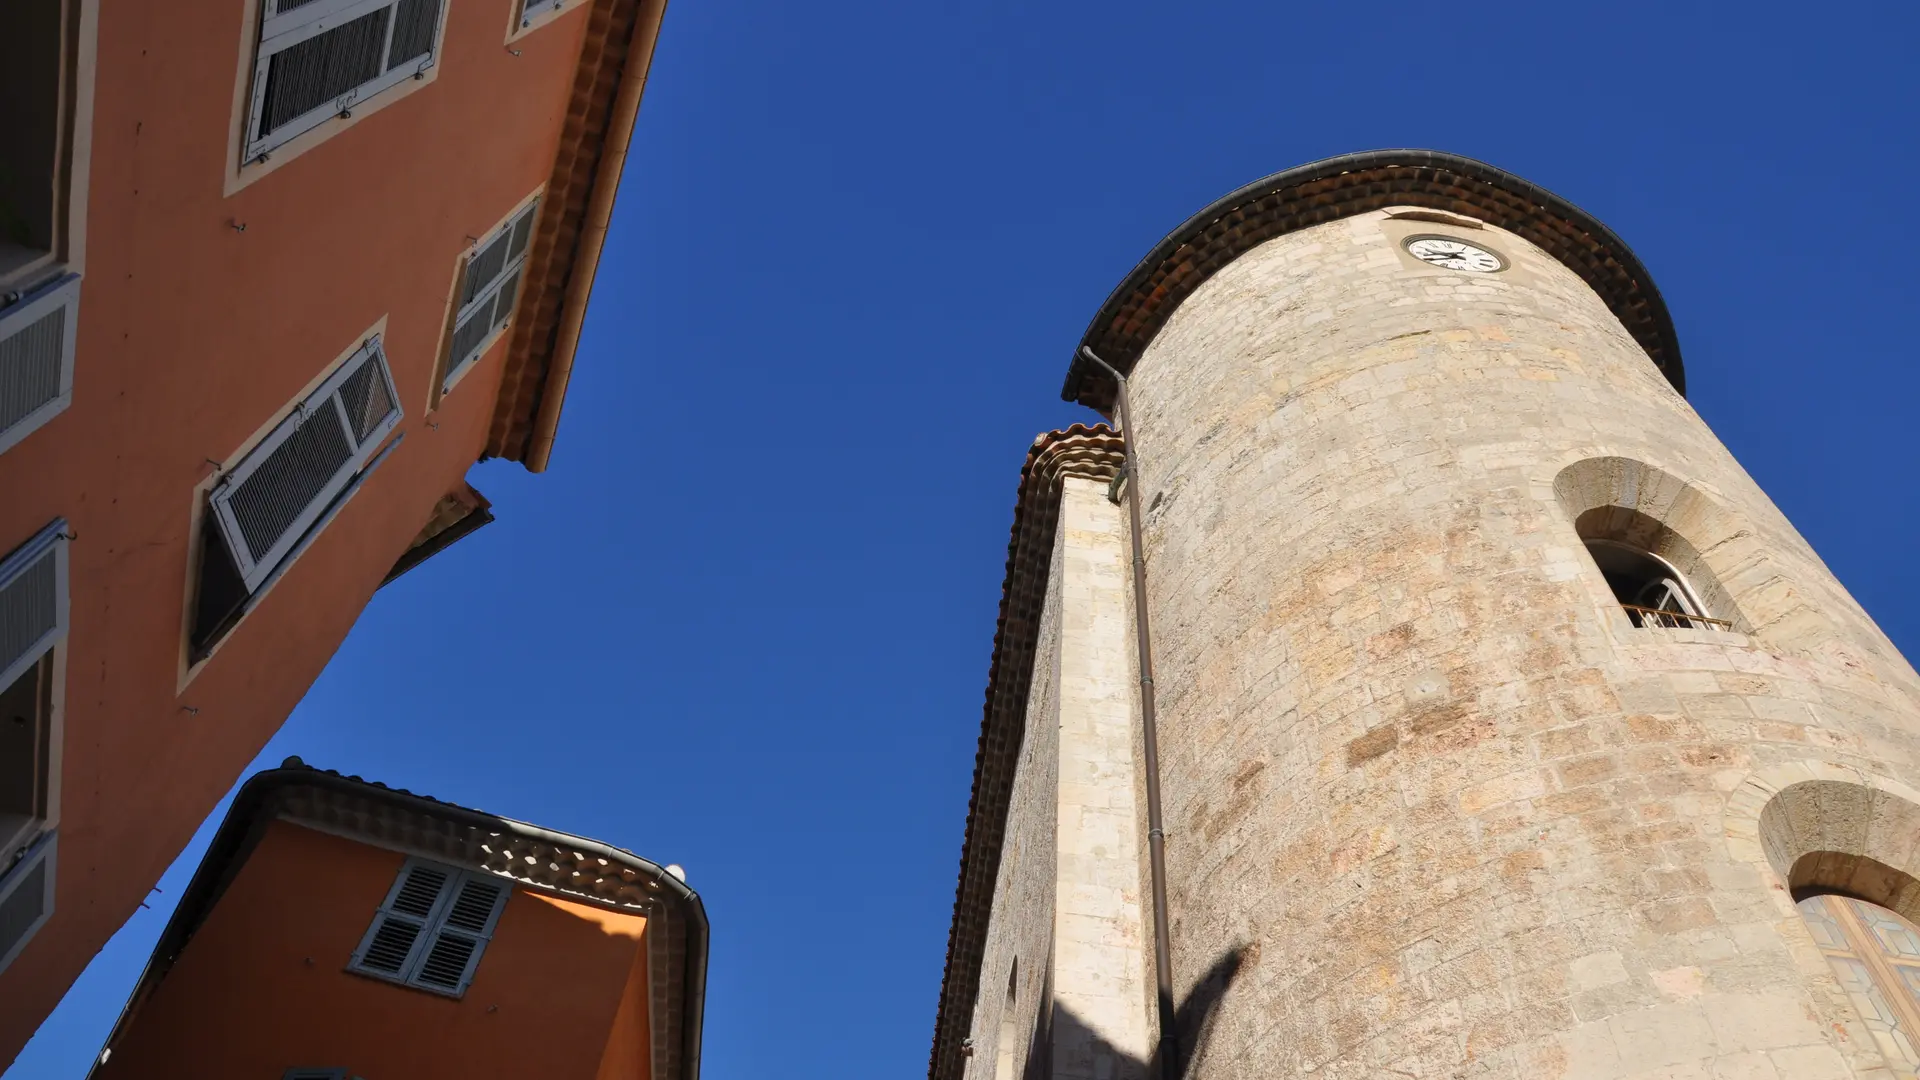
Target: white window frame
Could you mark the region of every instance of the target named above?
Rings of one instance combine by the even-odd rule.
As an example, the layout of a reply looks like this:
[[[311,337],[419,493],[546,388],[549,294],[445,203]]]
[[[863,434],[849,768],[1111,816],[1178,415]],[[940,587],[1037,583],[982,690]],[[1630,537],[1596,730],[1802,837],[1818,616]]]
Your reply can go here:
[[[17,303],[0,309],[0,349],[13,336],[58,309],[65,308],[60,357],[61,368],[56,395],[40,405],[0,432],[0,453],[4,453],[68,407],[71,403],[81,277],[76,274],[67,274],[30,291]]]
[[[5,952],[0,952],[0,972],[4,972],[51,917],[54,911],[57,873],[57,831],[51,830],[42,834],[26,851],[22,857],[0,871],[0,910],[4,908],[27,882],[35,866],[44,866],[41,878],[42,895],[39,913]]]
[[[465,869],[409,856],[347,964],[347,971],[456,999],[463,996],[491,939],[514,885],[512,880],[500,875]],[[366,966],[363,960],[381,929],[388,921],[398,921],[419,928],[398,971],[388,971]],[[444,937],[456,937],[474,942],[455,987],[422,980],[422,970],[435,945]],[[446,881],[426,916],[399,910],[395,905],[410,876],[418,868],[446,875]],[[499,890],[480,928],[450,926],[449,919],[461,892],[469,882]]]
[[[525,268],[529,260],[542,199],[536,196],[480,241],[475,243],[461,261],[455,279],[456,312],[447,336],[446,354],[439,394],[446,395],[510,328],[525,286]],[[526,225],[527,239],[517,255],[511,255],[472,299],[463,303],[458,300],[466,291],[469,268],[495,242],[504,242],[523,221]],[[503,287],[509,279],[513,280],[515,292],[509,303],[507,320],[501,321],[495,318],[487,333],[476,346],[457,356],[453,352],[461,326],[478,314],[492,310]]]
[[[334,500],[362,470],[403,417],[403,410],[379,334],[366,340],[321,386],[302,402],[230,472],[223,477],[208,497],[214,525],[219,528],[248,590],[256,593],[327,511]],[[268,461],[273,452],[308,422],[338,423],[353,450],[326,484],[263,553],[250,550],[231,501],[243,483]],[[339,391],[348,380],[368,364],[375,365],[392,406],[383,421],[362,438],[356,438]]]
[[[26,573],[51,558],[54,586],[52,626],[32,641],[22,642],[20,652],[11,658],[0,657],[0,687],[7,687],[55,653],[48,677],[54,681],[42,722],[46,725],[43,806],[40,813],[28,815],[16,831],[0,836],[0,875],[15,852],[32,845],[39,836],[52,833],[59,819],[59,770],[62,746],[63,670],[56,652],[67,638],[70,619],[68,548],[70,535],[66,521],[57,519],[0,561],[0,611],[4,611],[7,590]]]
[[[57,519],[42,529],[33,537],[0,560],[0,596],[18,578],[46,557],[53,557],[56,594],[53,628],[24,646],[22,653],[10,661],[0,658],[0,687],[8,685],[49,652],[66,636],[70,614],[68,590],[68,527],[64,519]]]
[[[390,51],[401,0],[306,0],[281,15],[277,9],[284,0],[261,0],[260,26],[241,157],[243,162],[256,161],[280,146],[336,116],[350,111],[353,106],[413,77],[422,75],[438,61],[450,0],[439,0],[431,49],[423,56],[383,71],[359,85],[266,133],[260,131],[271,59],[295,45],[386,7],[395,10],[387,22],[386,51]],[[382,66],[388,63],[383,50]]]
[[[1600,545],[1622,550],[1651,561],[1666,571],[1660,583],[1666,590],[1666,594],[1679,604],[1679,610],[1674,613],[1684,618],[1701,620],[1710,630],[1724,630],[1723,621],[1706,615],[1707,608],[1701,601],[1687,576],[1664,557],[1632,543],[1602,537],[1583,540],[1583,544],[1589,548]],[[1635,601],[1623,601],[1616,597],[1616,604],[1631,603],[1654,610],[1661,610],[1660,604],[1639,604]]]

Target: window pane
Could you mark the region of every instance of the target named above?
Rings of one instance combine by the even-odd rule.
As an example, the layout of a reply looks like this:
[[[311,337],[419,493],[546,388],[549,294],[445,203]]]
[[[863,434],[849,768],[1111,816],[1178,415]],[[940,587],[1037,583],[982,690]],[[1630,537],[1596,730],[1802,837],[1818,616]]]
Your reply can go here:
[[[1920,1080],[1920,931],[1894,912],[1866,902],[1833,895],[1818,895],[1796,903],[1819,948],[1898,1080]]]

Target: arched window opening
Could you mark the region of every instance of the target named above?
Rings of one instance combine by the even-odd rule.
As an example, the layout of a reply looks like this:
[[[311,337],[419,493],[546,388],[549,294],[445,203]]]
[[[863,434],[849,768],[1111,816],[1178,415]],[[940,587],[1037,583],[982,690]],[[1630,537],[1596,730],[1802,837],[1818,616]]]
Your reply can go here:
[[[1609,539],[1587,539],[1586,547],[1614,594],[1635,626],[1726,630],[1732,627],[1727,620],[1711,617],[1682,573],[1662,558],[1628,543]]]
[[[1893,911],[1868,902],[1832,893],[1801,895],[1796,904],[1819,949],[1895,1076],[1904,1080],[1920,1079],[1920,929]]]
[[[1015,1080],[1016,1075],[1015,1048],[1018,1032],[1015,1012],[1017,995],[1017,958],[1011,966],[1006,996],[999,1027],[996,1055],[995,1080]]]

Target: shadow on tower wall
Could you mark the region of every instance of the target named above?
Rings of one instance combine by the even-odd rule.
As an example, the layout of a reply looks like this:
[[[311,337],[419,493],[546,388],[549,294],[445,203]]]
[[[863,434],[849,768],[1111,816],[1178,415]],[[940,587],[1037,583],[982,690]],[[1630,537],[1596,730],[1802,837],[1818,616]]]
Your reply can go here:
[[[1039,1017],[1023,1073],[1024,1080],[1159,1080],[1154,1061],[1144,1060],[1112,1047],[1067,1007],[1055,1003],[1050,1016]],[[1170,1076],[1183,1079],[1203,1059],[1220,1003],[1247,960],[1249,949],[1239,944],[1218,957],[1174,1011],[1180,1059]],[[1109,1066],[1101,1068],[1102,1058]]]

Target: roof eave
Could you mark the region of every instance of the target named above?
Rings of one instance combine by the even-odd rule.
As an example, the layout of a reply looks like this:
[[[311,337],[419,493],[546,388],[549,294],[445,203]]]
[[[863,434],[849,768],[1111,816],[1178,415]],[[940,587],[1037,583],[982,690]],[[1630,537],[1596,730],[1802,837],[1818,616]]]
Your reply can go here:
[[[544,272],[527,287],[516,320],[485,455],[519,461],[536,474],[547,467],[577,352],[580,335],[668,0],[607,0],[588,14],[591,19],[613,20],[622,8],[634,11],[633,27],[617,53],[604,49],[597,67],[585,55],[575,77],[575,100],[587,96],[584,106],[571,106],[547,192],[564,200],[560,219],[551,226],[552,243],[566,250],[548,257]],[[580,191],[574,171],[582,160],[594,162],[591,180]]]
[[[1079,351],[1085,346],[1126,375],[1179,305],[1217,271],[1260,244],[1299,229],[1395,205],[1415,205],[1467,214],[1520,235],[1562,261],[1594,289],[1674,386],[1684,395],[1685,379],[1677,338],[1667,306],[1645,267],[1621,238],[1596,218],[1558,195],[1486,162],[1433,150],[1389,149],[1343,155],[1284,170],[1235,190],[1205,207],[1163,238],[1111,292],[1074,348],[1061,397],[1109,412],[1112,395],[1111,378],[1091,370]]]

